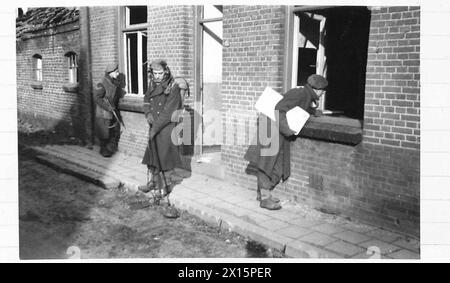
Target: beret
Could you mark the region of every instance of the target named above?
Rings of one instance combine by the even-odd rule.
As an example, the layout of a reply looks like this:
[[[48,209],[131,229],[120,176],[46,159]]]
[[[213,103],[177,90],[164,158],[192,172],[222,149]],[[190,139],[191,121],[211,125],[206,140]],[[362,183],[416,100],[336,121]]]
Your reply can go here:
[[[307,84],[309,84],[312,88],[317,89],[324,89],[328,86],[328,82],[323,76],[315,74],[312,75],[307,78]]]
[[[105,72],[109,74],[110,73],[118,69],[118,64],[116,63],[111,63],[113,64],[108,64],[105,70]]]
[[[155,59],[157,60],[153,60],[150,65],[153,70],[158,70],[165,69],[167,66],[167,62],[161,59]]]

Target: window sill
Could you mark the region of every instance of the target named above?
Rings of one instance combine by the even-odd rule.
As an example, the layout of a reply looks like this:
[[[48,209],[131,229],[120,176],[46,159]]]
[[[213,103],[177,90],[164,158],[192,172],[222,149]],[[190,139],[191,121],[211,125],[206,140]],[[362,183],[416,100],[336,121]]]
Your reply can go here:
[[[138,96],[134,95],[125,95],[119,102],[119,109],[125,111],[135,112],[140,113],[144,113],[143,106],[143,97]]]
[[[79,88],[79,84],[77,83],[71,83],[63,85],[63,89],[65,92],[72,93],[78,93]]]
[[[34,89],[39,89],[39,90],[43,89],[43,87],[42,82],[33,82],[32,84],[31,82],[31,87]]]
[[[362,140],[362,126],[361,121],[355,119],[324,116],[318,117],[311,117],[302,130],[299,135],[301,137],[332,142],[351,145],[358,145]]]

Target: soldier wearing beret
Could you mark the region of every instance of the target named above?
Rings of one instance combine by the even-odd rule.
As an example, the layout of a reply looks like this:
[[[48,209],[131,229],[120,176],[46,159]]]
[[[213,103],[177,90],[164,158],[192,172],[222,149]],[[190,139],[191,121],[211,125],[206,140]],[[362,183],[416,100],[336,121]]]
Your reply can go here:
[[[275,108],[279,112],[278,121],[275,122],[267,117],[262,118],[267,119],[268,133],[270,129],[271,123],[277,123],[279,131],[279,145],[278,150],[275,155],[267,156],[261,155],[261,149],[267,148],[271,148],[271,145],[262,145],[259,140],[255,145],[251,145],[245,155],[245,159],[257,167],[257,199],[260,203],[260,207],[271,210],[276,210],[281,209],[281,205],[279,204],[279,200],[272,196],[271,192],[281,180],[285,181],[290,175],[290,141],[296,133],[290,129],[287,123],[286,112],[295,107],[298,106],[311,114],[315,114],[319,99],[323,95],[328,84],[327,80],[322,76],[314,74],[307,78],[307,82],[303,88],[294,88],[285,93],[283,99],[278,102]],[[258,124],[258,134],[260,129]]]
[[[182,108],[182,98],[180,86],[175,81],[165,60],[154,60],[149,67],[150,80],[148,89],[144,97],[144,111],[145,117],[149,125],[149,141],[142,161],[147,167],[152,176],[150,181],[147,185],[138,187],[140,191],[147,192],[157,189],[163,196],[168,193],[162,185],[161,171],[163,172],[169,187],[174,179],[173,168],[182,168],[182,164],[178,146],[173,143],[171,137],[172,132],[177,123],[174,117],[178,110]]]
[[[125,92],[121,87],[121,84],[118,78],[119,76],[118,65],[114,63],[107,66],[105,70],[105,74],[101,82],[97,84],[97,87],[94,92],[94,99],[96,106],[96,112],[95,125],[97,137],[99,138],[100,144],[100,154],[105,157],[111,157],[117,150],[120,137],[120,122],[121,116],[118,107],[119,99],[124,96]]]

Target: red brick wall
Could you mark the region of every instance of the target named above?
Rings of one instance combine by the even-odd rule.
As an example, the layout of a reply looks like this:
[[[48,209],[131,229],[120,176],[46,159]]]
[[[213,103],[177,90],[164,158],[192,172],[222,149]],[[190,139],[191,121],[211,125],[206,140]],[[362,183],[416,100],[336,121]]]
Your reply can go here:
[[[419,11],[417,7],[392,7],[372,10],[372,15],[368,58],[363,142],[355,147],[301,138],[291,144],[291,177],[287,182],[278,186],[276,192],[292,199],[326,210],[384,226],[415,236],[419,235],[420,138],[419,123],[419,47]],[[281,91],[283,80],[282,76],[284,39],[284,9],[277,7],[232,6],[224,8],[224,39],[230,40],[230,47],[224,48],[223,85],[224,106],[237,117],[236,121],[257,119],[252,103],[267,85]],[[242,159],[247,146],[223,146],[222,158],[227,166],[227,174],[231,180],[248,188],[256,189],[256,178],[246,173],[248,163]],[[243,138],[239,131],[238,138]]]
[[[79,54],[79,46],[78,42],[79,38],[78,23],[76,22],[62,26],[55,29],[38,32],[35,37],[27,39],[20,39],[16,41],[16,51],[18,115],[21,118],[49,129],[59,128],[67,130],[69,134],[77,135],[79,123],[79,114],[82,102],[76,93],[71,93],[63,91],[63,86],[69,82],[68,62],[65,53],[72,51]],[[42,89],[33,89],[30,85],[34,82],[35,76],[33,69],[33,54],[38,54],[42,56],[43,67],[43,74]]]

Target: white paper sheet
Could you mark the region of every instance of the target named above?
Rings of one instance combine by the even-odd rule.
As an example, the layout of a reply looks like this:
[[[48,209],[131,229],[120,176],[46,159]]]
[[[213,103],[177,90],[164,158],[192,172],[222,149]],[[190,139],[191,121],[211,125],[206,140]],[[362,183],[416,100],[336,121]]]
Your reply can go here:
[[[300,132],[303,127],[310,116],[310,114],[298,106],[296,106],[296,107],[290,110],[286,113],[286,116],[289,128],[294,131],[296,135]]]
[[[276,120],[275,117],[275,107],[278,102],[283,98],[283,96],[271,88],[270,87],[266,87],[266,88],[257,101],[255,105],[255,107],[258,111],[262,113],[274,121]]]

